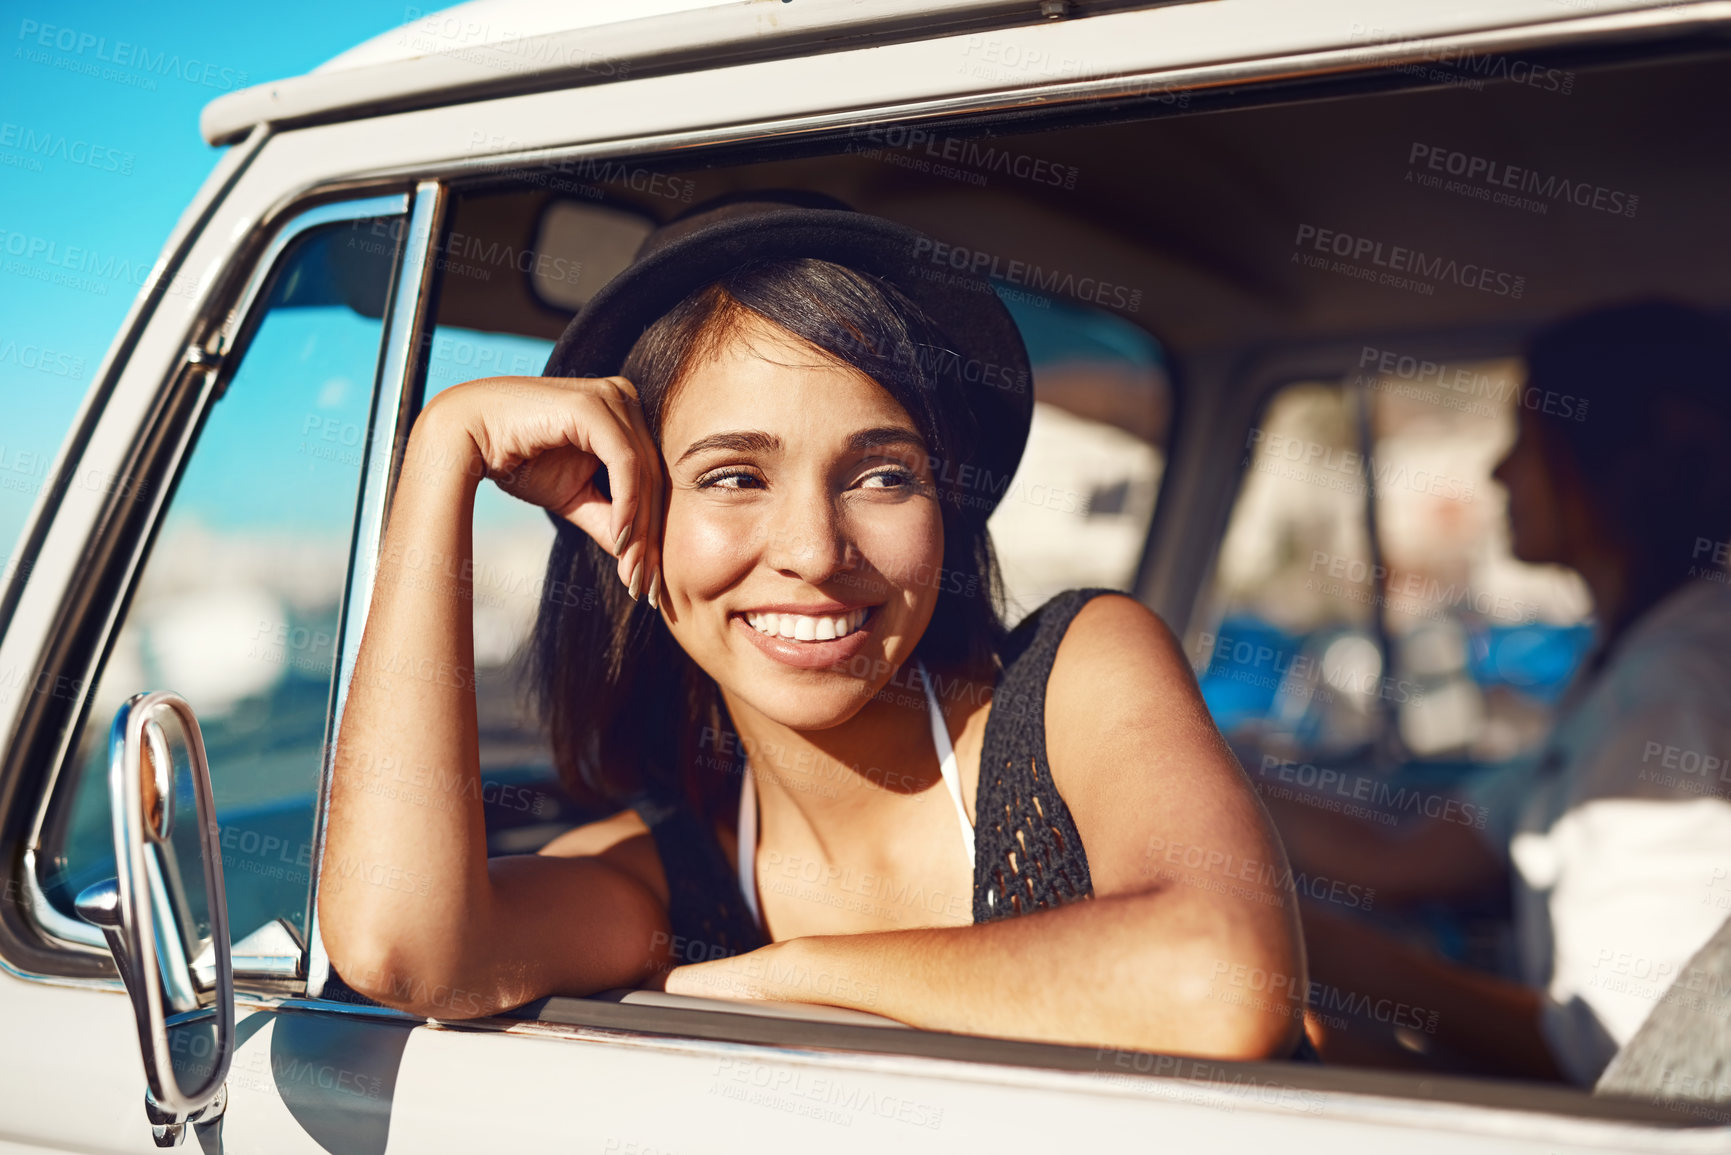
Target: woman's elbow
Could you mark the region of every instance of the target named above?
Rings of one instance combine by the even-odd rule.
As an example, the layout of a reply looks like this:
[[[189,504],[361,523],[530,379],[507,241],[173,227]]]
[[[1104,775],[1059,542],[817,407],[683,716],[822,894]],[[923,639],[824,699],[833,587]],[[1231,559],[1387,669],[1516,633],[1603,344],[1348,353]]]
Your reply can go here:
[[[1290,996],[1281,992],[1257,991],[1216,982],[1211,992],[1200,999],[1190,999],[1178,1014],[1177,1039],[1158,1049],[1224,1061],[1255,1061],[1288,1058],[1297,1046],[1303,1025],[1304,1002],[1302,995]]]
[[[1234,1014],[1222,1015],[1216,1025],[1208,1052],[1211,1057],[1229,1061],[1259,1061],[1290,1058],[1296,1048],[1303,1029],[1303,1004],[1301,1000],[1271,1000],[1266,1007],[1239,1007]]]
[[[421,1017],[457,1020],[485,1016],[501,1008],[477,984],[461,976],[456,970],[436,959],[423,958],[381,933],[346,926],[341,919],[330,920],[321,901],[319,931],[332,969],[347,987],[371,1001]]]
[[[1243,920],[1228,917],[1212,920],[1207,932],[1195,935],[1180,956],[1178,978],[1171,990],[1176,994],[1188,1053],[1226,1060],[1261,1060],[1289,1057],[1300,1040],[1309,987],[1302,937],[1284,920],[1263,919]]]
[[[368,951],[330,951],[331,968],[350,989],[372,1001],[418,1017],[454,1020],[481,1017],[498,1012],[497,1000],[465,980],[440,973],[404,960],[387,950],[376,949]]]

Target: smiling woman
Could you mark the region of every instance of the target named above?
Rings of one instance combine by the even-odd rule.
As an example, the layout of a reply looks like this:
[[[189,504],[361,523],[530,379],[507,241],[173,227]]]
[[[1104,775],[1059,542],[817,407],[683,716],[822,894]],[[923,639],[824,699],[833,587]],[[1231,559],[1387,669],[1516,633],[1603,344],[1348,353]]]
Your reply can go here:
[[[1008,632],[986,519],[1015,472],[1033,411],[1025,348],[989,284],[922,262],[933,246],[913,230],[812,197],[757,194],[703,205],[658,231],[569,326],[540,378],[489,378],[446,389],[424,411],[411,436],[339,743],[320,900],[322,933],[335,969],[367,996],[441,1018],[492,1013],[539,997],[642,984],[685,993],[832,1003],[939,1030],[1236,1057],[1292,1054],[1307,987],[1288,871],[1265,871],[1243,886],[1231,863],[1285,863],[1265,814],[1205,710],[1186,661],[1163,624],[1137,602],[1106,590],[1067,590]],[[545,588],[587,595],[544,598],[535,636],[536,684],[558,767],[572,793],[622,808],[527,855],[489,859],[473,790],[431,807],[367,788],[368,770],[393,762],[433,766],[458,783],[478,775],[466,579],[474,492],[481,476],[548,512],[558,529]],[[425,882],[416,892],[363,884],[365,863],[386,861]],[[1176,868],[1149,849],[1181,844],[1206,849]],[[1253,997],[1220,976],[1265,975]],[[412,990],[462,991],[445,1000],[403,999]]]

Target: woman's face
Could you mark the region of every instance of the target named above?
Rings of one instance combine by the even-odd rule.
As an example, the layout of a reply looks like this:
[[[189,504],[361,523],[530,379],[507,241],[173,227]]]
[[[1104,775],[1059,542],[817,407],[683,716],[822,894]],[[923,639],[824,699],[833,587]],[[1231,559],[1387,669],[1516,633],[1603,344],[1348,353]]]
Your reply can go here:
[[[1492,477],[1502,484],[1507,494],[1506,513],[1511,551],[1516,558],[1525,562],[1539,564],[1555,561],[1555,543],[1551,541],[1556,523],[1556,506],[1545,449],[1540,442],[1543,433],[1526,407],[1517,407],[1517,437],[1493,471]]]
[[[663,616],[678,643],[718,684],[731,700],[796,729],[826,729],[852,717],[911,654],[931,618],[943,556],[941,513],[924,440],[906,410],[880,385],[771,323],[755,317],[738,327],[713,359],[692,368],[662,418],[661,445],[670,482],[663,548]]]
[[[1518,560],[1531,564],[1578,565],[1579,542],[1589,530],[1594,515],[1563,447],[1556,445],[1537,413],[1523,406],[1518,408],[1517,438],[1491,475],[1507,490],[1507,515],[1511,552]]]

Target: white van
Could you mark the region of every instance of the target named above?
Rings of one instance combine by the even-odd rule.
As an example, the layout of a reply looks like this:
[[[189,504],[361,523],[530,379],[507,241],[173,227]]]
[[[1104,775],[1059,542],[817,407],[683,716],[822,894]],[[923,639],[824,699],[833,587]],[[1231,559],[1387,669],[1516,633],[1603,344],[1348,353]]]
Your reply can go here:
[[[1039,405],[1029,452],[992,526],[1017,606],[1078,584],[1131,590],[1185,637],[1217,711],[1299,752],[1404,742],[1408,752],[1489,756],[1467,733],[1513,743],[1538,717],[1460,660],[1415,671],[1431,707],[1302,692],[1288,663],[1259,674],[1255,629],[1390,672],[1388,629],[1256,617],[1258,592],[1296,565],[1326,579],[1349,532],[1384,550],[1469,552],[1491,532],[1480,515],[1444,518],[1453,537],[1385,542],[1363,493],[1318,498],[1296,512],[1259,484],[1256,448],[1289,420],[1348,452],[1377,447],[1451,483],[1389,493],[1391,501],[1460,504],[1508,428],[1507,395],[1434,400],[1413,427],[1317,417],[1402,400],[1439,364],[1495,381],[1535,324],[1641,288],[1731,304],[1731,3],[1622,0],[947,0],[636,0],[632,5],[477,0],[364,43],[307,75],[222,96],[204,110],[202,133],[225,154],[184,215],[94,379],[0,590],[0,1144],[5,1151],[131,1151],[192,1141],[233,1152],[1094,1150],[1231,1151],[1731,1151],[1730,1110],[1606,1098],[1560,1087],[1325,1065],[1226,1062],[925,1032],[856,1012],[631,993],[545,1000],[501,1017],[442,1023],[369,1004],[332,975],[315,916],[331,758],[404,438],[429,395],[475,376],[538,372],[555,336],[655,224],[718,192],[762,186],[817,189],[939,237],[955,260],[992,276],[1028,338]],[[586,818],[560,790],[510,674],[542,589],[547,519],[488,489],[476,510],[476,687],[490,849],[525,853]],[[1490,562],[1474,582],[1540,609],[1528,647],[1566,646],[1583,612],[1566,582]],[[185,753],[139,756],[155,709]],[[381,788],[426,790],[411,772]],[[201,730],[209,787],[189,738]]]

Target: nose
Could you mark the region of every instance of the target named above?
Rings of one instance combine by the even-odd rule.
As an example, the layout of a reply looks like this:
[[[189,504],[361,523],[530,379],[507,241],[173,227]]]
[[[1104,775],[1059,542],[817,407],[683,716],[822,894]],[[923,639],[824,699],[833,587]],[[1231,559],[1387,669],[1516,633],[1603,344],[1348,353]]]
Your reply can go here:
[[[1518,427],[1516,436],[1491,470],[1491,478],[1506,489],[1513,487],[1516,474],[1523,454],[1532,453],[1531,435],[1526,429]]]
[[[1506,488],[1508,484],[1508,474],[1514,454],[1514,449],[1512,445],[1497,461],[1490,474],[1491,478]]]
[[[762,559],[765,565],[814,585],[820,585],[856,563],[856,552],[847,534],[844,514],[835,498],[823,484],[807,484],[783,489],[761,528],[765,537]]]

